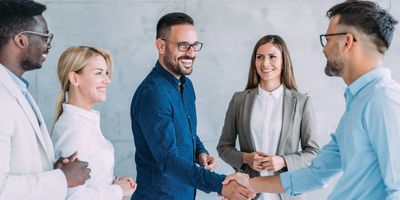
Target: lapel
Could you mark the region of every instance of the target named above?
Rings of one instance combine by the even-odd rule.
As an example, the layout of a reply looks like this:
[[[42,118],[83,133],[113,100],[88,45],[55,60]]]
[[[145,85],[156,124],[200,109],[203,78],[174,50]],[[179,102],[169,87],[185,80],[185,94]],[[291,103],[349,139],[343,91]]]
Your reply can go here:
[[[293,92],[285,87],[284,89],[283,110],[282,130],[281,132],[279,141],[276,153],[276,155],[280,155],[282,151],[287,138],[288,138],[292,123],[293,122],[294,112],[296,108],[297,99],[295,95]]]
[[[11,78],[7,71],[0,65],[0,80],[9,91],[11,95],[15,97],[22,110],[23,110],[35,133],[38,140],[45,152],[47,157],[50,164],[53,162],[53,151],[51,142],[48,136],[47,128],[46,127],[42,116],[39,109],[33,100],[33,107],[38,111],[38,116],[40,121],[43,122],[41,126],[39,126],[36,116],[29,103],[17,86]],[[32,96],[29,98],[33,99]]]
[[[248,91],[244,94],[244,101],[242,109],[243,110],[242,115],[242,124],[244,131],[244,136],[248,142],[249,146],[249,147],[252,152],[256,150],[255,145],[254,139],[251,132],[250,122],[251,118],[251,113],[252,109],[257,93],[257,87]]]

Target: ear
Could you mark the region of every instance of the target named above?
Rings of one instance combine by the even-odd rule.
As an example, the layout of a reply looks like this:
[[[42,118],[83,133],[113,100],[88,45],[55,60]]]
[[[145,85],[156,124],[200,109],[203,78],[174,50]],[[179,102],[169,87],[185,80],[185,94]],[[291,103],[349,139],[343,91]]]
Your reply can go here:
[[[165,41],[161,40],[163,39],[158,38],[155,42],[156,48],[158,49],[159,53],[160,54],[164,54],[165,52],[166,44],[165,46]]]
[[[69,81],[72,86],[77,87],[79,86],[79,77],[77,73],[75,72],[69,72],[68,77]]]
[[[345,47],[344,45],[345,50],[349,50],[349,49],[353,48],[354,44],[358,41],[355,39],[353,34],[349,33],[347,34],[346,35],[346,40]]]
[[[29,41],[27,36],[21,34],[17,34],[14,38],[14,41],[18,47],[22,48],[26,48],[28,45]]]

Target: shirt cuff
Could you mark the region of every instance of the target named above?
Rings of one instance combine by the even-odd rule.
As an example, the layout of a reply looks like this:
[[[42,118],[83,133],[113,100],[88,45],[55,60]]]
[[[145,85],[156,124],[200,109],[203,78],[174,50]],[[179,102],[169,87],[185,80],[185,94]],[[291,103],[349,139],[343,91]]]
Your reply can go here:
[[[117,197],[114,199],[122,199],[124,196],[124,194],[123,194],[121,186],[117,185],[118,184],[113,184],[112,186],[111,184],[112,190],[112,192],[115,197]]]

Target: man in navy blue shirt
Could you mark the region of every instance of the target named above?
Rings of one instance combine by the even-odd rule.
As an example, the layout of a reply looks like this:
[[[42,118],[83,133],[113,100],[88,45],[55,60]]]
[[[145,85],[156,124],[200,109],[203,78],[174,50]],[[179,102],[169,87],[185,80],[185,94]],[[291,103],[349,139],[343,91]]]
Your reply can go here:
[[[153,69],[137,89],[132,100],[131,111],[132,129],[136,147],[135,159],[137,167],[137,178],[138,188],[131,199],[160,199],[165,200],[172,199],[176,200],[180,199],[184,200],[195,199],[196,188],[206,192],[217,192],[224,196],[236,199],[248,199],[255,197],[253,193],[234,181],[227,184],[221,185],[226,176],[210,171],[215,169],[215,159],[209,155],[196,133],[196,122],[195,93],[191,80],[185,76],[192,74],[192,66],[197,54],[201,49],[203,44],[199,42],[192,18],[184,13],[171,13],[162,17],[157,24],[157,35],[155,43],[159,53],[159,59]],[[242,181],[237,181],[244,185],[248,177],[243,176]]]

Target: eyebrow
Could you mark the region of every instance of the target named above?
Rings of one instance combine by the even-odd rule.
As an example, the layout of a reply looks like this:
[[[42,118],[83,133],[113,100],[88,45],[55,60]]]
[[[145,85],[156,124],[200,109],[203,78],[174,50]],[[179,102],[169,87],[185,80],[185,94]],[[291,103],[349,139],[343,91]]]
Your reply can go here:
[[[96,70],[103,71],[107,71],[107,69],[105,70],[101,68],[94,68],[93,71]]]
[[[267,54],[260,53],[255,54],[257,55],[276,55],[280,53],[271,52],[273,53],[265,53]]]

